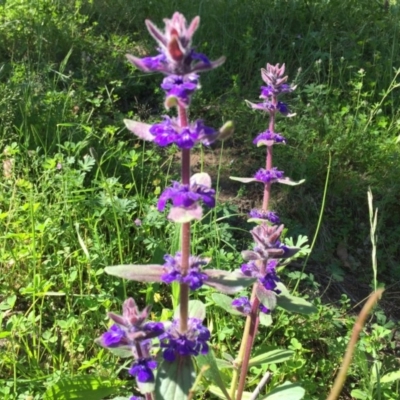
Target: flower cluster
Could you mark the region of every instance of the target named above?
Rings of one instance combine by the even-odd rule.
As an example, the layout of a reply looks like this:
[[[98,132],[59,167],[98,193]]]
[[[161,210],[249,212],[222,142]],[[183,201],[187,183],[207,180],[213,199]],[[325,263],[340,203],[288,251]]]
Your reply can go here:
[[[210,61],[204,54],[196,52],[192,46],[192,38],[199,25],[200,21],[200,17],[195,17],[188,26],[185,18],[182,14],[175,12],[171,19],[164,19],[165,25],[165,31],[161,32],[150,20],[146,20],[147,29],[158,44],[158,54],[155,56],[140,58],[131,55],[127,55],[128,60],[138,68],[145,72],[160,72],[169,75],[185,76],[186,75],[213,69],[224,63],[226,57],[222,57],[215,61]]]
[[[263,144],[268,146],[275,143],[282,143],[286,144],[286,140],[281,134],[271,132],[269,129],[259,134],[253,141],[254,144],[259,145]]]
[[[259,282],[266,290],[273,291],[278,294],[281,292],[276,288],[276,283],[280,281],[276,273],[276,268],[278,264],[277,260],[272,259],[268,261],[260,261],[262,260],[254,261],[254,260],[244,264],[242,264],[240,269],[244,276],[259,278],[258,279]]]
[[[182,356],[196,356],[200,354],[207,354],[209,349],[207,342],[210,338],[210,333],[208,329],[202,325],[201,320],[196,318],[188,318],[188,327],[186,332],[182,333],[179,328],[180,321],[179,319],[175,319],[166,330],[165,334],[160,337],[160,345],[163,350],[163,358],[167,361],[173,362],[176,359],[177,355]]]
[[[218,132],[212,128],[205,126],[203,121],[199,120],[185,127],[181,127],[178,123],[176,119],[165,116],[162,122],[152,125],[149,131],[154,137],[154,142],[159,146],[164,147],[174,143],[181,149],[192,149],[196,143],[200,142],[206,144],[212,143],[218,137]]]
[[[279,215],[272,211],[267,211],[255,209],[253,209],[248,213],[251,218],[263,220],[267,220],[273,224],[279,224],[280,220]]]
[[[255,173],[254,178],[254,179],[258,181],[266,184],[275,182],[284,177],[284,172],[282,171],[277,170],[277,168],[273,168],[269,170],[267,170],[263,168],[261,168]]]
[[[165,332],[163,323],[157,322],[146,322],[150,311],[150,307],[146,307],[143,311],[140,312],[134,300],[130,298],[123,303],[123,314],[119,315],[112,313],[107,314],[114,323],[101,337],[99,341],[102,346],[109,348],[114,348],[118,347],[130,350],[135,361],[128,372],[137,379],[138,383],[154,382],[154,376],[153,371],[157,366],[157,362],[150,356],[151,344],[151,339],[161,335]]]
[[[161,276],[161,280],[165,283],[169,284],[175,281],[181,283],[187,284],[191,290],[195,290],[200,288],[203,285],[204,281],[208,279],[207,275],[201,272],[200,268],[204,265],[208,264],[208,260],[202,259],[196,256],[189,256],[189,268],[187,274],[183,275],[181,270],[182,264],[182,258],[181,252],[177,252],[173,258],[171,255],[165,255],[163,259],[167,262],[164,265],[165,273]]]
[[[278,95],[292,92],[297,87],[286,83],[288,78],[285,74],[285,64],[280,65],[278,64],[275,65],[267,64],[266,69],[261,69],[262,78],[267,85],[268,86],[261,86],[261,93],[260,97],[264,101],[261,103],[252,103],[247,101],[247,103],[251,108],[268,112],[273,114],[277,111],[284,115],[289,115],[289,109],[286,103],[277,100]]]

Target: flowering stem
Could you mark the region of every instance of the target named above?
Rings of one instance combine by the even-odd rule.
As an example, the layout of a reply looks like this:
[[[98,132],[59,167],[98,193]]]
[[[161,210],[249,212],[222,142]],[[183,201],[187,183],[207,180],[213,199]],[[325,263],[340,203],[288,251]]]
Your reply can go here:
[[[190,222],[182,223],[181,250],[182,255],[181,262],[182,274],[183,276],[187,274],[189,268],[190,246]],[[189,286],[186,284],[180,284],[180,332],[183,333],[187,331],[188,315],[189,291]],[[182,149],[182,157],[181,174],[182,184],[190,185],[190,149]],[[178,111],[179,123],[181,127],[188,126],[188,120],[186,110],[183,106],[178,106]]]
[[[252,309],[250,315],[247,316],[246,323],[238,356],[236,360],[237,368],[234,372],[231,383],[230,394],[233,399],[241,400],[245,386],[251,352],[253,346],[259,323],[259,308],[260,302],[256,295],[256,291],[258,283],[257,281],[253,286],[251,298]],[[269,203],[271,188],[271,182],[269,182],[264,185],[264,191],[262,209],[263,211],[267,212]],[[272,170],[273,164],[273,146],[267,146],[266,157],[266,170]],[[274,133],[275,125],[275,111],[270,112],[269,129],[270,133]],[[272,104],[276,106],[277,102],[277,96],[272,96]],[[236,397],[235,394],[236,382],[239,379]],[[265,270],[265,265],[261,268]]]

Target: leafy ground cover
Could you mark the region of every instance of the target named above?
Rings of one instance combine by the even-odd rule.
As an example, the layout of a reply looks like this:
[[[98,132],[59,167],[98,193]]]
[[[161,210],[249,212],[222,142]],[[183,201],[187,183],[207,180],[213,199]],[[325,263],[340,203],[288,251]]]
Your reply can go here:
[[[127,293],[153,304],[153,314],[169,318],[175,300],[157,285],[124,283],[103,274],[105,266],[134,262],[153,263],[178,248],[179,234],[155,208],[156,198],[175,175],[173,149],[164,152],[138,142],[123,128],[122,118],[133,117],[154,122],[164,111],[159,108],[162,95],[153,77],[145,76],[126,63],[124,53],[146,54],[154,51],[142,26],[146,17],[159,23],[176,9],[190,17],[201,15],[203,25],[196,38],[199,48],[212,56],[227,55],[227,64],[202,79],[203,93],[194,99],[193,113],[218,126],[229,119],[235,120],[236,134],[223,148],[214,146],[197,155],[198,167],[211,164],[223,203],[205,217],[206,223],[195,225],[194,249],[227,269],[240,262],[240,252],[250,240],[243,214],[244,205],[259,202],[251,189],[227,181],[226,176],[253,172],[253,160],[259,160],[262,154],[251,149],[252,138],[264,128],[265,121],[246,106],[243,99],[253,100],[259,85],[259,69],[267,63],[284,62],[299,86],[289,104],[298,116],[279,123],[290,144],[275,151],[279,166],[294,179],[307,178],[296,192],[279,189],[274,203],[288,229],[287,238],[314,237],[321,211],[324,216],[304,273],[300,273],[302,261],[282,271],[284,282],[306,294],[318,307],[318,315],[291,317],[280,311],[274,326],[265,330],[256,346],[259,353],[286,345],[295,355],[286,363],[253,365],[250,385],[255,386],[267,368],[274,372],[271,387],[287,379],[300,381],[310,399],[325,399],[344,352],[358,304],[369,291],[373,277],[367,192],[370,186],[378,212],[378,281],[387,286],[383,309],[378,309],[363,333],[342,399],[399,399],[398,376],[389,373],[398,371],[396,285],[400,279],[399,250],[399,96],[399,5],[374,1],[273,1],[207,0],[199,2],[157,1],[36,1],[34,6],[29,2],[10,0],[0,4],[0,110],[2,175],[0,179],[0,397],[6,399],[54,398],[46,390],[54,384],[64,385],[69,379],[103,391],[116,387],[110,394],[127,394],[134,383],[127,375],[124,360],[111,356],[93,342],[107,326],[106,311],[119,308]],[[236,350],[243,325],[219,310],[206,318],[214,335],[213,348],[218,355]],[[211,292],[202,289],[198,297],[212,303]],[[327,173],[330,181],[324,192]]]

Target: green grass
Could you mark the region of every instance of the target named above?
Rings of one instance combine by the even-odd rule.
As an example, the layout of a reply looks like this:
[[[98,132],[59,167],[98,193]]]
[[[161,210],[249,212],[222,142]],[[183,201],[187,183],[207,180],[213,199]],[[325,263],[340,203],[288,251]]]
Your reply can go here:
[[[133,295],[140,304],[153,303],[152,318],[167,318],[172,308],[171,294],[160,286],[124,283],[103,273],[105,266],[126,263],[158,263],[164,254],[178,249],[176,230],[155,207],[159,193],[176,175],[173,150],[160,150],[151,145],[139,143],[124,128],[123,117],[154,121],[163,113],[159,75],[145,75],[129,66],[123,57],[126,52],[148,54],[155,49],[142,21],[150,17],[158,26],[177,9],[190,19],[199,13],[202,23],[194,41],[212,58],[227,55],[226,65],[202,77],[202,89],[195,99],[191,114],[217,126],[232,118],[237,128],[234,137],[224,146],[222,158],[213,173],[224,188],[224,176],[252,174],[263,162],[263,151],[250,145],[255,135],[265,129],[266,119],[247,108],[243,99],[256,100],[261,82],[259,70],[267,63],[286,63],[289,76],[299,87],[287,100],[297,116],[277,122],[279,130],[288,138],[288,145],[276,149],[276,165],[294,179],[306,178],[306,183],[297,188],[276,188],[273,194],[275,207],[288,229],[287,236],[314,235],[320,212],[329,157],[333,160],[320,232],[308,263],[329,277],[369,284],[373,281],[367,191],[370,186],[378,212],[377,235],[377,281],[388,285],[390,302],[397,302],[396,285],[400,277],[399,143],[400,107],[399,5],[392,1],[388,11],[379,0],[321,1],[202,0],[197,2],[163,1],[68,1],[42,0],[32,3],[12,0],[0,4],[0,158],[3,164],[0,181],[0,399],[41,399],[47,387],[64,378],[90,375],[126,382],[115,394],[127,394],[132,384],[124,367],[129,364],[102,350],[92,341],[107,328],[106,311],[118,311],[126,295]],[[300,289],[318,304],[319,313],[306,318],[278,312],[273,327],[261,330],[256,346],[257,353],[276,347],[289,347],[295,351],[295,358],[281,365],[268,366],[274,371],[271,387],[287,380],[300,381],[310,399],[324,399],[339,365],[353,321],[354,309],[344,294],[334,305],[319,300],[325,289],[306,268],[304,276],[289,268],[282,279],[293,287],[300,278]],[[342,399],[348,399],[351,391],[357,389],[369,399],[397,399],[399,390],[396,380],[380,384],[378,378],[399,368],[394,352],[396,319],[378,310],[362,338]],[[212,257],[217,268],[232,269],[241,263],[240,251],[251,243],[239,204],[254,199],[254,189],[231,185],[229,194],[233,199],[207,215],[202,224],[194,224],[193,252]],[[217,309],[206,320],[214,333],[212,345],[218,355],[237,351],[244,324]],[[267,366],[252,368],[249,386],[254,388]],[[336,254],[337,247],[344,244],[348,252],[349,267],[345,267]],[[211,304],[210,292],[203,290],[197,296]]]

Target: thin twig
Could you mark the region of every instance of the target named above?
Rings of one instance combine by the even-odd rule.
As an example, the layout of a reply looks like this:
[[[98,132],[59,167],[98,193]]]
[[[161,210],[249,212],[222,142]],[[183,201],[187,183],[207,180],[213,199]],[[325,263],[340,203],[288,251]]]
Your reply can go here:
[[[264,386],[266,385],[271,378],[272,377],[272,373],[269,371],[266,372],[266,373],[259,383],[249,399],[250,400],[256,400]]]
[[[381,296],[384,290],[383,289],[379,289],[372,294],[362,309],[354,325],[351,337],[340,369],[327,400],[336,400],[339,396],[344,384],[346,377],[347,372],[350,365],[355,348],[357,343],[358,337],[364,326],[366,320],[372,308]]]

